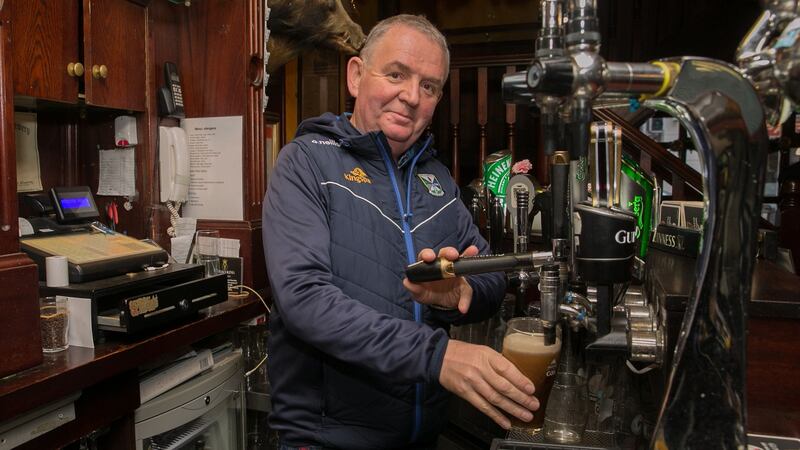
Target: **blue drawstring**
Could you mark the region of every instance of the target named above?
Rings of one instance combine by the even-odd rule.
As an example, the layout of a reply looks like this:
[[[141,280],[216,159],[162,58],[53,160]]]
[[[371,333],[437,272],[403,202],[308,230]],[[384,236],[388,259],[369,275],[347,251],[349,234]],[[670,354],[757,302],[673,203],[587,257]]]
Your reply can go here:
[[[378,137],[372,134],[373,140],[380,151],[394,190],[397,206],[399,210],[401,218],[403,233],[407,251],[407,259],[409,264],[416,262],[415,252],[409,222],[413,216],[411,205],[411,184],[416,163],[427,147],[431,143],[432,136],[429,136],[418,152],[415,155],[410,165],[407,180],[406,204],[404,208],[396,178],[394,174],[393,162],[388,151]],[[420,432],[422,423],[422,399],[423,401],[422,383],[416,383],[415,388],[415,419],[411,439],[412,443],[416,441]],[[421,314],[421,306],[418,302],[414,301],[414,318],[416,323],[421,323],[422,319]]]

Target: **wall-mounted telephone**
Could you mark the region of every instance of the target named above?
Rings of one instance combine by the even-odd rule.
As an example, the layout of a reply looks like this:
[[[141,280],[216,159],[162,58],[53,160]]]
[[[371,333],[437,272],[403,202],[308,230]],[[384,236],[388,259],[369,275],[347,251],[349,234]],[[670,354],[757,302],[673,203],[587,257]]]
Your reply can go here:
[[[182,94],[182,90],[176,64],[169,62],[165,62],[164,68],[166,87],[160,88],[158,98],[159,111],[161,116],[180,118],[185,117],[185,112]]]
[[[160,126],[159,131],[160,188],[161,202],[185,202],[188,198],[189,183],[190,179],[188,150],[185,131],[179,127],[166,127]]]

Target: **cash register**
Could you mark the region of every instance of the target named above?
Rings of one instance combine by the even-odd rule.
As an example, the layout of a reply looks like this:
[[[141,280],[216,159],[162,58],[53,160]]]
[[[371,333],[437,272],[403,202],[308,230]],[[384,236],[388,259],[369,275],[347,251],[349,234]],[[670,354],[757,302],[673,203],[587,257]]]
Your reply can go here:
[[[205,276],[203,265],[170,263],[168,253],[154,242],[139,240],[113,230],[99,222],[100,215],[89,186],[59,187],[51,189],[48,196],[38,195],[32,199],[40,216],[28,218],[30,233],[20,238],[21,247],[39,266],[41,295],[67,296],[72,306],[81,305],[80,309],[91,313],[84,321],[91,324],[93,338],[96,343],[106,331],[129,334],[135,334],[165,325],[196,313],[201,309],[227,300],[226,275]],[[47,256],[64,255],[68,261],[69,285],[56,287],[47,286],[45,282],[45,261]]]

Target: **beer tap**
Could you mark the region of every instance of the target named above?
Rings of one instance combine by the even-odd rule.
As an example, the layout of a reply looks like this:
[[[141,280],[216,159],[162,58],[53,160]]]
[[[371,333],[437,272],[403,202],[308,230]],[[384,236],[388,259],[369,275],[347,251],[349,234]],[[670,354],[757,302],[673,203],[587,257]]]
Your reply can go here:
[[[520,184],[512,187],[511,197],[515,200],[513,205],[508,206],[514,206],[512,217],[514,229],[514,253],[526,253],[528,250],[528,242],[530,234],[530,222],[529,218],[531,194],[530,188],[526,185]],[[524,316],[528,315],[528,305],[526,299],[526,294],[530,286],[535,282],[536,277],[536,273],[520,267],[511,277],[517,284],[514,316]]]
[[[553,328],[558,318],[559,304],[565,303],[569,292],[565,287],[571,278],[596,285],[598,306],[593,309],[599,338],[610,333],[613,303],[613,283],[626,282],[630,277],[630,264],[633,260],[633,241],[635,237],[635,218],[619,209],[621,143],[618,132],[604,126],[592,128],[592,103],[595,98],[605,92],[657,95],[669,89],[677,71],[677,65],[663,62],[645,63],[608,63],[599,55],[600,39],[595,0],[569,0],[566,28],[563,33],[560,21],[553,18],[560,15],[563,3],[559,1],[541,1],[543,29],[537,40],[537,54],[525,74],[526,92],[519,72],[503,78],[504,97],[516,103],[533,102],[540,108],[545,139],[544,152],[549,156],[551,179],[553,255],[561,269],[560,293],[542,292],[542,319]],[[566,117],[567,151],[561,149],[557,129],[552,123]],[[591,195],[586,188],[590,173],[593,184]],[[606,258],[614,258],[608,265]],[[590,147],[595,150],[590,157]]]

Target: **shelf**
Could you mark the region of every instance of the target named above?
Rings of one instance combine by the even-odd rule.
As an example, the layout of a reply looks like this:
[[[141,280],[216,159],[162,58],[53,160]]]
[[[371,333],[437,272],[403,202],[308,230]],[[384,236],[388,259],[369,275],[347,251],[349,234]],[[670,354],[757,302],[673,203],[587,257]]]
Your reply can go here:
[[[44,355],[44,363],[0,380],[0,423],[24,412],[136,368],[164,353],[168,353],[235,326],[264,312],[263,305],[252,296],[244,300],[229,300],[201,311],[201,315],[195,319],[158,334],[135,341],[111,341],[98,345],[93,349],[74,346],[62,352]]]

